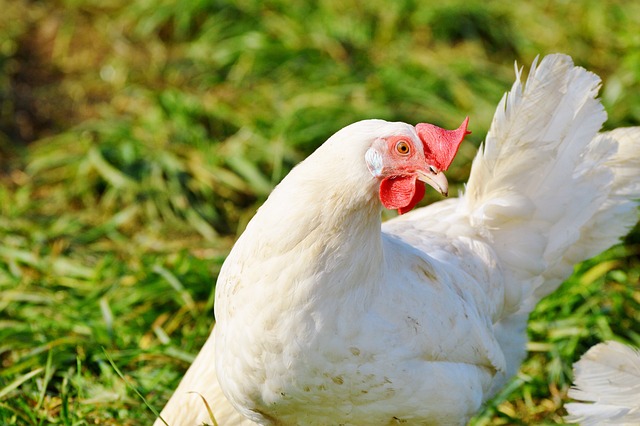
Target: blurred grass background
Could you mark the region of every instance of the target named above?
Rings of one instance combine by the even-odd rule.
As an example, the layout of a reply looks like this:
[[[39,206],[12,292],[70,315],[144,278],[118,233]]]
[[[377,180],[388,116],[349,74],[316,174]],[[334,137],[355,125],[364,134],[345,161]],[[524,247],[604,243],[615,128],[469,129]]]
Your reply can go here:
[[[452,129],[468,114],[473,132],[448,174],[454,188],[465,182],[476,147],[484,138],[497,102],[513,81],[513,61],[528,67],[535,56],[561,51],[605,79],[602,97],[609,115],[608,128],[640,123],[640,3],[615,0],[496,2],[445,0],[439,2],[327,0],[311,2],[240,0],[173,0],[0,0],[0,424],[127,425],[150,424],[154,416],[132,389],[136,389],[159,411],[207,336],[211,325],[214,279],[235,238],[276,183],[297,163],[343,125],[366,118],[435,123]],[[622,244],[583,264],[557,294],[543,301],[531,318],[529,356],[518,377],[474,420],[475,424],[560,424],[571,376],[571,363],[592,344],[610,338],[640,345],[640,298],[638,294],[640,234],[636,229]],[[107,354],[124,374],[125,383],[110,364]]]

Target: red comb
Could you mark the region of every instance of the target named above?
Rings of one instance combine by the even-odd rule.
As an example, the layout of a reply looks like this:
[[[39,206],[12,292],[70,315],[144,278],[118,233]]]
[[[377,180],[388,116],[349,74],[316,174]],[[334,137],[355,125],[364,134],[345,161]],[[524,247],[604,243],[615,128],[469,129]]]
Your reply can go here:
[[[446,130],[434,125],[426,123],[420,123],[415,126],[418,135],[423,143],[426,160],[440,170],[447,170],[454,158],[462,141],[466,135],[472,133],[467,130],[469,118],[468,116],[462,123],[458,129],[454,130]]]

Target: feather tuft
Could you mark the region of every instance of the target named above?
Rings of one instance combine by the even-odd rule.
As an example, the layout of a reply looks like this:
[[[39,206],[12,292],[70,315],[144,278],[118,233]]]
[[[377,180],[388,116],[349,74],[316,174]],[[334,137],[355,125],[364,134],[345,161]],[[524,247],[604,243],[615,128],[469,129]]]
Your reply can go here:
[[[575,386],[569,392],[570,397],[581,402],[568,403],[564,406],[570,414],[565,420],[574,423],[580,422],[583,426],[598,425],[635,425],[640,424],[640,351],[614,341],[610,341],[593,346],[579,361],[574,364]]]

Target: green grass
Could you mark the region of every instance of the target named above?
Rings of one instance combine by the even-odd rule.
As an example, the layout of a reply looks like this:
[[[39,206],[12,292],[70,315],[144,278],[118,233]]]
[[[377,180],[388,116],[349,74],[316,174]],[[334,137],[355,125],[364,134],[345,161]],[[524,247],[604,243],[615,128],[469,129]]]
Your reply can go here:
[[[513,81],[513,61],[528,66],[536,55],[562,51],[605,79],[602,97],[609,114],[608,128],[640,123],[640,3],[613,1],[533,2],[481,1],[399,2],[326,0],[311,6],[278,1],[55,0],[51,1],[3,0],[0,27],[0,424],[125,425],[149,424],[154,416],[138,394],[159,411],[210,331],[212,319],[213,286],[220,267],[235,238],[276,183],[296,164],[339,128],[362,118],[431,122],[452,128],[469,114],[473,133],[448,174],[454,187],[465,181],[476,148],[486,133],[497,102]],[[543,301],[530,319],[530,355],[517,378],[475,419],[476,424],[560,424],[573,361],[593,343],[612,338],[640,345],[639,255],[640,233],[637,229],[623,244],[582,265],[560,291]]]

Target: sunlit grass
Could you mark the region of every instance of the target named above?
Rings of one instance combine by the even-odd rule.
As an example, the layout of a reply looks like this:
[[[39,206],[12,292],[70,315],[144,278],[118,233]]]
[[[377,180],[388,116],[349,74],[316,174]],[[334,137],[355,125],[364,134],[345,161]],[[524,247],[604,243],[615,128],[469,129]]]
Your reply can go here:
[[[154,416],[136,392],[159,411],[205,339],[211,327],[215,277],[233,241],[276,183],[296,164],[339,128],[356,120],[372,117],[413,122],[427,121],[453,128],[468,114],[473,132],[448,174],[455,190],[465,181],[476,147],[483,140],[497,102],[513,81],[513,61],[528,66],[536,55],[562,51],[606,79],[602,97],[609,114],[608,128],[640,123],[640,4],[609,1],[525,2],[369,2],[327,0],[312,6],[279,1],[65,1],[37,2],[19,0],[4,2],[0,20],[0,365],[0,424],[102,424],[125,425],[148,424]],[[551,424],[561,422],[562,406],[571,378],[570,363],[596,341],[614,338],[640,345],[638,231],[622,245],[577,268],[575,276],[537,308],[530,322],[530,356],[518,376],[476,420],[476,424]]]

